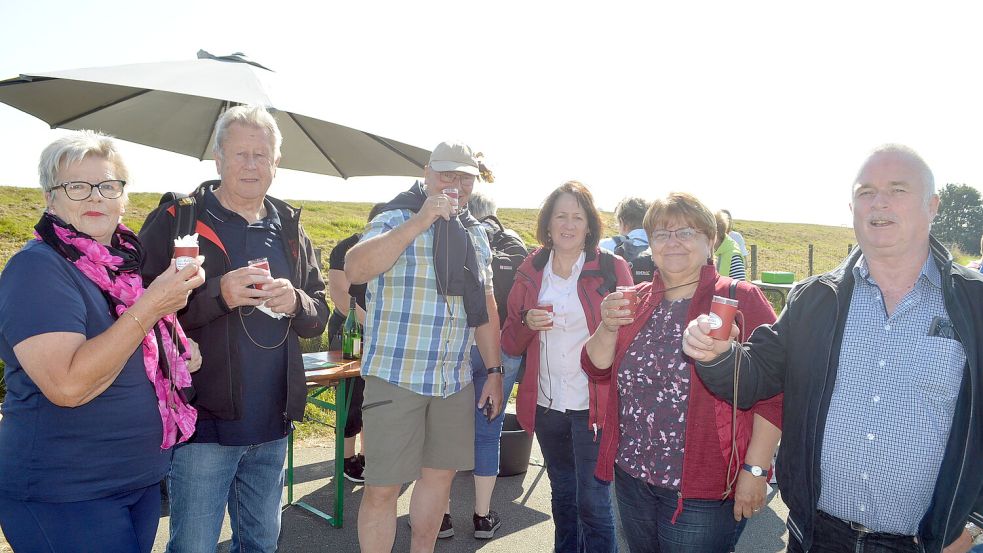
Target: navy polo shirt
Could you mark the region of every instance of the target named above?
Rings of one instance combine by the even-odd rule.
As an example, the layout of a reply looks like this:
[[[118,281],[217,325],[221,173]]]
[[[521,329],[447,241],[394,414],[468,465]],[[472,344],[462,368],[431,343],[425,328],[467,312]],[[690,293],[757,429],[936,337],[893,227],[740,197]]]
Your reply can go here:
[[[0,356],[3,360],[7,392],[0,421],[0,496],[19,500],[61,502],[93,500],[158,484],[168,470],[172,450],[161,450],[163,430],[154,389],[145,372],[142,346],[137,346],[112,384],[89,402],[74,408],[59,407],[48,400],[22,367],[13,352],[13,347],[26,339],[45,333],[64,332],[83,334],[88,340],[102,334],[116,321],[101,290],[69,262],[43,242],[31,241],[7,263],[0,278]]]
[[[238,337],[232,347],[237,348],[243,404],[242,416],[239,420],[199,419],[193,442],[236,446],[260,444],[285,437],[290,427],[285,415],[287,380],[287,348],[283,338],[289,331],[290,318],[275,319],[250,306],[240,306],[226,316],[232,317],[233,335]],[[261,220],[250,224],[238,214],[223,207],[210,189],[206,194],[204,203],[214,230],[226,248],[233,269],[247,266],[249,260],[264,257],[268,259],[273,278],[290,278],[289,264],[281,237],[281,222],[273,205],[266,199],[265,204],[267,215]],[[210,344],[199,344],[203,348],[208,348]]]

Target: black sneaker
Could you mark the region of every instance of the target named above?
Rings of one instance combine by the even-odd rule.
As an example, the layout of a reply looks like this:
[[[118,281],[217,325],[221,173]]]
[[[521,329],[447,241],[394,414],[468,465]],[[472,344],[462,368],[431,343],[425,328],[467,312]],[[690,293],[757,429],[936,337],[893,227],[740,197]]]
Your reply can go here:
[[[453,537],[455,533],[452,523],[452,519],[450,514],[444,512],[440,529],[437,535],[437,538],[441,539]],[[411,523],[409,518],[407,518],[407,523],[411,528]]]
[[[344,459],[344,477],[348,480],[355,483],[364,483],[364,479],[363,475],[364,469],[364,460],[360,461],[358,455],[355,456]]]
[[[496,531],[501,525],[501,521],[499,516],[494,510],[489,510],[488,515],[484,516],[480,516],[476,514],[473,515],[474,531],[474,537],[478,539],[492,539]]]

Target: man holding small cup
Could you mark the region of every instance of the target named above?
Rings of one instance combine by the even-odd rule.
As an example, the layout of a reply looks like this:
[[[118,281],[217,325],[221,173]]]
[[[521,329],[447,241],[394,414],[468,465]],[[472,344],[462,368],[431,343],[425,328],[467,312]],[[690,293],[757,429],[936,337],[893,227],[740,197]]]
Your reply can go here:
[[[423,180],[393,199],[370,223],[360,242],[346,254],[345,271],[351,284],[366,283],[365,349],[361,363],[365,384],[363,403],[364,446],[366,459],[365,490],[359,513],[359,540],[362,552],[390,552],[395,537],[396,503],[402,484],[416,480],[410,507],[413,551],[432,551],[456,471],[474,468],[474,395],[469,352],[476,343],[489,374],[476,407],[490,406],[489,419],[495,418],[502,410],[502,371],[498,314],[492,286],[491,250],[484,228],[466,209],[480,166],[471,149],[463,143],[443,142],[433,150]]]
[[[777,480],[788,508],[789,552],[880,551],[961,553],[983,540],[983,472],[978,469],[983,453],[983,331],[983,276],[954,263],[950,254],[929,233],[939,205],[931,169],[917,153],[902,145],[886,145],[875,150],[864,162],[853,183],[851,204],[858,247],[837,269],[802,282],[794,289],[778,322],[758,328],[744,345],[712,338],[706,315],[688,323],[683,350],[697,362],[697,372],[710,390],[742,407],[784,391],[783,443],[778,455]],[[741,369],[735,394],[735,357]]]
[[[268,195],[280,158],[281,135],[272,115],[260,107],[238,106],[227,110],[216,124],[214,155],[221,181],[206,181],[193,193],[196,225],[207,281],[189,297],[188,306],[177,315],[190,336],[201,344],[203,367],[193,377],[193,404],[200,412],[195,434],[189,442],[176,450],[167,482],[170,496],[170,552],[214,551],[227,507],[231,518],[233,551],[275,551],[279,533],[284,464],[291,421],[301,421],[306,403],[306,388],[299,338],[321,336],[328,316],[324,282],[315,260],[313,247],[299,222],[300,211]],[[163,205],[150,214],[139,235],[148,248],[144,276],[157,275],[172,257],[178,201]]]

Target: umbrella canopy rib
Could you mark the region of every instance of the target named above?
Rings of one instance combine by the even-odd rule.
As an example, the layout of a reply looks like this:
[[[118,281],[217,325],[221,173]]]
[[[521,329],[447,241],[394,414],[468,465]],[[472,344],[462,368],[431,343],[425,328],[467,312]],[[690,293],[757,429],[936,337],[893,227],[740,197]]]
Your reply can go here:
[[[422,169],[426,166],[417,161],[403,153],[403,152],[389,143],[385,138],[369,133],[364,133],[372,139],[386,147],[390,150],[416,166]]]
[[[145,89],[117,100],[97,106],[85,112],[80,113],[62,121],[55,122],[50,125],[52,129],[61,127],[92,114],[139,97],[150,92],[150,90]]]
[[[338,165],[329,153],[313,138],[309,132],[293,113],[285,112],[311,142],[322,154],[325,158],[334,168],[342,178],[347,180],[348,176]]]
[[[218,119],[224,111],[231,107],[231,103],[227,101],[221,101],[216,105],[218,106],[216,110],[215,115],[212,119],[217,124]],[[209,146],[211,143],[211,135],[208,136],[204,142],[199,154],[198,158],[200,161],[204,161],[208,151]],[[214,135],[214,129],[215,125],[214,122],[212,126],[213,130],[212,132]]]

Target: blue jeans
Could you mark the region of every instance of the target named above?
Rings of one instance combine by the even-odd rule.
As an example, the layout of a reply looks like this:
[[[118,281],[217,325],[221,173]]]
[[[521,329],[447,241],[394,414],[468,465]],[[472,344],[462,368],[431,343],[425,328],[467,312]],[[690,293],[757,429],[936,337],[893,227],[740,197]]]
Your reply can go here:
[[[503,381],[503,410],[496,418],[489,422],[481,410],[475,408],[475,437],[474,441],[475,463],[473,472],[474,476],[497,476],[499,471],[500,447],[500,438],[505,416],[505,406],[510,396],[517,377],[521,358],[502,353],[502,361],[504,366]],[[476,345],[471,350],[472,375],[474,386],[476,407],[487,378],[487,370]]]
[[[552,514],[555,527],[555,553],[608,553],[617,551],[617,545],[609,484],[594,478],[601,436],[599,432],[596,441],[593,430],[588,427],[588,410],[562,412],[537,406],[535,433],[541,448],[551,485]]]
[[[148,487],[95,500],[59,503],[35,501],[24,501],[0,498],[0,525],[8,542],[14,551],[57,553],[99,553],[109,551],[124,553],[149,553],[153,547],[160,515],[160,486],[156,483]]]
[[[684,500],[684,508],[673,524],[672,520],[678,505],[678,495],[676,491],[653,485],[633,477],[615,464],[615,486],[622,526],[631,553],[727,553],[731,551],[736,537],[746,523],[746,519],[739,523],[734,520],[733,513],[734,501],[691,499]]]
[[[851,529],[848,524],[818,510],[814,520],[813,543],[808,553],[837,553],[844,551],[863,553],[921,553],[923,550],[920,544],[915,543],[913,537],[907,537],[888,535],[869,535],[863,536]],[[787,553],[803,553],[803,548],[793,534],[789,532]]]
[[[262,444],[249,446],[225,446],[213,443],[188,443],[175,448],[171,469],[167,479],[170,501],[170,539],[167,546],[167,553],[192,553],[213,552],[218,542],[226,506],[231,520],[232,536],[231,552],[272,552],[276,550],[280,529],[280,510],[287,443],[287,437]]]

